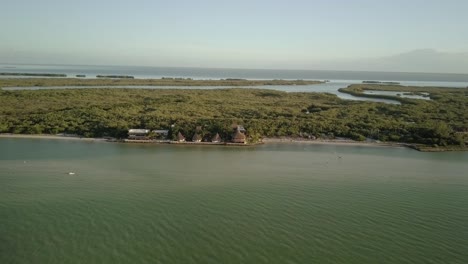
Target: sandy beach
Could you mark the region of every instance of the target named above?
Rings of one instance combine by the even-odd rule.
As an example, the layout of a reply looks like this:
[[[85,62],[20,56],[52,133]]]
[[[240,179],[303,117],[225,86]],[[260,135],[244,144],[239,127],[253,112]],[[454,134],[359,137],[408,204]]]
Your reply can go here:
[[[0,138],[18,138],[39,139],[52,139],[69,140],[90,141],[107,141],[107,139],[101,138],[88,138],[77,136],[62,135],[58,134],[59,135],[41,134],[36,134],[38,135],[32,134],[18,134],[2,133],[1,135],[0,133]]]
[[[312,139],[300,138],[282,137],[280,138],[263,138],[263,142],[267,144],[270,143],[291,143],[312,144],[333,145],[356,146],[367,146],[388,147],[407,147],[407,144],[403,143],[385,142],[371,142],[367,141],[361,142],[348,139]]]
[[[261,142],[265,144],[274,143],[290,143],[311,144],[332,145],[355,146],[365,146],[388,147],[407,147],[407,144],[403,143],[374,142],[363,142],[355,141],[348,139],[309,139],[303,138],[281,137],[276,138],[263,138]],[[55,135],[45,134],[16,134],[4,133],[0,134],[0,138],[17,138],[40,139],[50,139],[67,140],[90,141],[110,141],[105,138],[90,138],[82,137],[74,135],[63,135],[59,134]],[[151,142],[156,144],[159,142]],[[191,143],[186,145],[192,145]]]

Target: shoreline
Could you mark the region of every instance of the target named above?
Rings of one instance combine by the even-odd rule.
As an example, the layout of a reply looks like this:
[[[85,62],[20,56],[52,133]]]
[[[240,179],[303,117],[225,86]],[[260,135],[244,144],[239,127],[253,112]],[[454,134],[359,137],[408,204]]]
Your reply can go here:
[[[214,143],[210,142],[193,142],[189,141],[185,142],[169,141],[165,140],[161,141],[156,140],[152,141],[126,141],[125,139],[103,138],[88,138],[75,135],[68,135],[32,134],[22,134],[0,133],[0,138],[12,138],[35,139],[69,140],[77,141],[94,142],[125,143],[136,144],[177,145],[200,146],[235,146],[252,147],[277,143],[284,144],[300,144],[323,145],[346,146],[376,147],[399,148],[407,148],[422,152],[443,152],[464,151],[468,151],[466,148],[448,147],[438,147],[438,148],[422,145],[399,142],[366,142],[356,141],[349,139],[312,139],[288,137],[264,138],[260,142],[243,144],[227,142]]]
[[[358,146],[379,147],[390,147],[401,148],[408,147],[411,145],[406,143],[388,142],[366,142],[356,141],[349,139],[315,139],[297,138],[293,138],[286,137],[282,138],[264,138],[263,141],[265,144],[272,143],[297,143],[304,144],[325,145],[329,145],[352,146]]]
[[[4,133],[0,133],[0,138],[15,138],[36,139],[55,139],[66,140],[87,141],[94,141],[109,142],[109,140],[104,138],[89,138],[77,136],[56,135],[48,134],[18,134]]]
[[[307,144],[330,145],[357,146],[367,146],[390,147],[406,147],[409,145],[405,143],[366,142],[360,142],[351,140],[335,139],[314,139],[316,140],[297,138],[263,138],[261,142],[248,144],[240,144],[225,142],[218,143],[206,142],[194,142],[160,141],[129,141],[112,139],[102,138],[89,138],[72,135],[68,136],[64,135],[38,134],[21,134],[1,133],[0,138],[13,138],[36,139],[52,139],[65,140],[88,141],[110,142],[142,144],[160,144],[183,145],[206,145],[229,146],[231,145],[236,146],[254,146],[272,143],[296,143]]]

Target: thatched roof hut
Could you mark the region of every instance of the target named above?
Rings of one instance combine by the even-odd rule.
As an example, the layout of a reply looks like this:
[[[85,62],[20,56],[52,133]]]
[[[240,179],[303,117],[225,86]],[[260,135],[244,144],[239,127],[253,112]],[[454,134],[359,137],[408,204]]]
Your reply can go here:
[[[242,133],[238,128],[234,134],[233,134],[232,138],[232,142],[235,143],[245,143],[246,141],[246,137],[244,133]]]
[[[192,138],[192,141],[195,142],[201,142],[202,140],[202,136],[199,134],[197,133],[196,132]]]
[[[185,142],[185,138],[180,131],[177,136],[177,141],[180,142]]]
[[[233,130],[238,130],[243,133],[247,132],[246,131],[246,129],[241,125],[236,124],[238,123],[234,123],[231,125]]]
[[[211,140],[211,142],[216,143],[217,143],[221,142],[221,138],[219,134],[220,133],[216,133],[216,134]]]

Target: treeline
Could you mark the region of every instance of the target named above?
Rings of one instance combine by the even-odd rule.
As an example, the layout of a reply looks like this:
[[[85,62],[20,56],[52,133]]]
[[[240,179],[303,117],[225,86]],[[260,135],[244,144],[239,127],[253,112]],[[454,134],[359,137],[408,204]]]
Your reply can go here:
[[[232,132],[232,124],[239,124],[245,127],[250,141],[255,141],[263,137],[292,136],[297,137],[307,137],[312,136],[320,138],[348,137],[357,140],[371,138],[383,141],[393,141],[424,144],[430,146],[452,146],[465,147],[468,129],[467,94],[465,89],[426,89],[430,94],[432,101],[411,99],[406,99],[399,105],[369,102],[342,100],[332,94],[306,93],[289,93],[271,90],[252,89],[184,90],[124,89],[66,89],[68,90],[0,91],[0,133],[35,134],[45,133],[49,134],[66,133],[82,135],[86,137],[100,137],[107,136],[121,138],[127,137],[127,129],[132,128],[169,129],[172,137],[181,131],[188,139],[192,137],[197,127],[201,127],[201,135],[207,139],[218,132],[224,140],[229,138]]]

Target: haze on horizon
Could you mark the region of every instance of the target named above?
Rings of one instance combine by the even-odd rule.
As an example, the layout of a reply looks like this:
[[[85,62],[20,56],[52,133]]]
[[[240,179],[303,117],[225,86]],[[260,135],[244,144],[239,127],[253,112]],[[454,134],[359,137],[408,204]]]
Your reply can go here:
[[[231,68],[303,69],[330,70],[359,70],[417,72],[468,73],[468,1],[460,0],[396,1],[368,0],[347,1],[331,0],[254,1],[190,1],[186,0],[172,1],[147,0],[121,1],[15,0],[2,3],[0,54],[0,63],[114,65]]]

